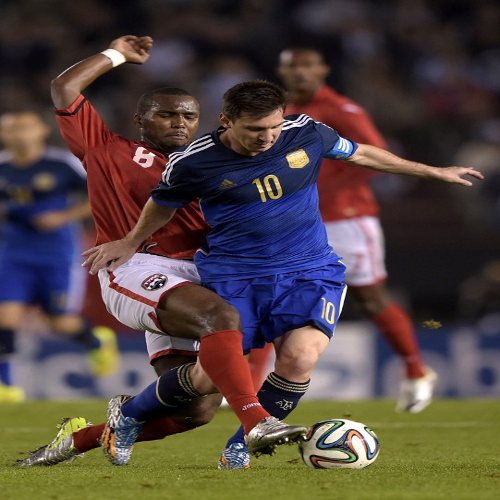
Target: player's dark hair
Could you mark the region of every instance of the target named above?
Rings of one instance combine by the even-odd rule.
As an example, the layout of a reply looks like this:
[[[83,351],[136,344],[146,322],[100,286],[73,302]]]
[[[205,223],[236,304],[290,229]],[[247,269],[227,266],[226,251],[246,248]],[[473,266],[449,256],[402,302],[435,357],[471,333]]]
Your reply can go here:
[[[177,96],[186,96],[193,97],[189,92],[183,89],[175,87],[161,87],[147,92],[140,96],[137,105],[137,114],[143,114],[150,110],[153,105],[155,101],[155,97],[160,95]]]
[[[280,108],[284,110],[286,106],[286,94],[283,88],[271,82],[264,80],[252,80],[235,85],[225,92],[223,99],[223,106],[222,113],[232,120],[239,118],[244,113],[256,118],[261,118],[270,114]]]

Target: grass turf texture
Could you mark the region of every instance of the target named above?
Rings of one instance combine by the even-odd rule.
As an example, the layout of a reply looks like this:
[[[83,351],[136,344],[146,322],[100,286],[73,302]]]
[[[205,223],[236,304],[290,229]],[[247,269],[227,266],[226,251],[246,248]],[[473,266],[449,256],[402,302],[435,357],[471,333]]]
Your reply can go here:
[[[443,400],[435,402],[420,415],[394,414],[392,401],[340,402],[304,402],[290,419],[291,423],[311,424],[323,419],[341,417],[360,421],[374,428],[381,442],[381,452],[375,464],[361,470],[313,470],[306,467],[300,459],[296,446],[280,447],[276,455],[252,460],[252,469],[245,471],[217,471],[215,465],[223,444],[235,427],[236,419],[230,410],[220,409],[213,422],[203,428],[159,441],[137,444],[129,466],[115,467],[106,461],[101,450],[95,450],[73,463],[27,469],[21,469],[12,464],[23,451],[35,448],[49,441],[56,433],[55,425],[65,416],[85,416],[96,423],[102,421],[106,404],[99,399],[77,402],[34,402],[0,406],[0,496],[3,500],[32,498],[60,500],[83,499],[218,499],[349,499],[497,499],[500,491],[500,400]]]

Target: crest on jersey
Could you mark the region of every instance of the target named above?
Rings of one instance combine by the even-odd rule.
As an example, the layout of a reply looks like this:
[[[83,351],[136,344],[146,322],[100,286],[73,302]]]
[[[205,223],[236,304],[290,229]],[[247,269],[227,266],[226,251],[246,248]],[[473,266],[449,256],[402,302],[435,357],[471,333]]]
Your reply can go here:
[[[54,188],[56,184],[56,179],[54,175],[47,173],[41,173],[33,177],[32,184],[34,188],[39,191],[48,191]]]
[[[157,273],[150,276],[143,281],[141,285],[145,290],[152,291],[160,289],[165,286],[168,280],[167,276]]]
[[[286,159],[290,168],[297,169],[305,167],[310,161],[306,151],[302,149],[298,149],[286,155]]]

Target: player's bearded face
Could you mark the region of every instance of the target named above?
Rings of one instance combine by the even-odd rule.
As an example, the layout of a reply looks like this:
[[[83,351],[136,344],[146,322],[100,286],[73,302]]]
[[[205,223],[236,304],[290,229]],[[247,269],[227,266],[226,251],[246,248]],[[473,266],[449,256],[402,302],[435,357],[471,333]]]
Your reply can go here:
[[[176,96],[162,95],[156,97],[156,101],[146,113],[135,119],[141,130],[143,140],[156,149],[169,151],[173,148],[181,147],[191,142],[198,128],[199,122],[199,105],[195,99],[189,96]]]
[[[226,133],[230,141],[230,147],[238,153],[253,156],[268,150],[275,144],[281,133],[283,125],[283,115],[284,111],[280,108],[265,117],[257,118],[244,113],[239,117],[233,120],[230,120],[222,114],[221,121],[226,130]]]

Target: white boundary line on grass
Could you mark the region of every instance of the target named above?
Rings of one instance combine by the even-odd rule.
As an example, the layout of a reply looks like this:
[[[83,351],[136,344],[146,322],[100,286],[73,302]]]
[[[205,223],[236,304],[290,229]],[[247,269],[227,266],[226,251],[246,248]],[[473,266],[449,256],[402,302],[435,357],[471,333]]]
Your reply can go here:
[[[409,428],[416,427],[423,428],[427,427],[444,428],[456,428],[479,427],[495,426],[499,424],[497,422],[473,421],[452,422],[444,421],[438,421],[424,422],[420,421],[418,422],[370,422],[370,426],[376,428]]]

